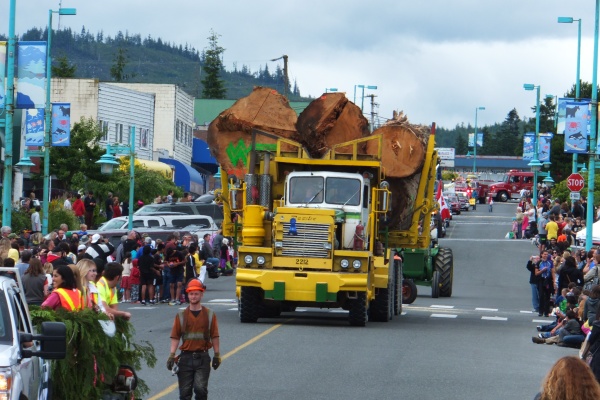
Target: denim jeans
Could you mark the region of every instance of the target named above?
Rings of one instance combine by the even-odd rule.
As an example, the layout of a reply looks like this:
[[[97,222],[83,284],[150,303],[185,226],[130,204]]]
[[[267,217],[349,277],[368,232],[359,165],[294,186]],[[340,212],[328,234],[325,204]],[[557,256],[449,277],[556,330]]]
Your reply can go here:
[[[530,284],[532,291],[532,303],[533,309],[539,312],[539,295],[537,283],[535,284]]]
[[[178,364],[179,368],[178,374],[178,380],[180,396],[180,400],[191,400],[192,396],[192,389],[196,400],[203,400],[207,399],[208,391],[208,383],[211,365],[211,359],[207,351],[204,353],[182,353]]]

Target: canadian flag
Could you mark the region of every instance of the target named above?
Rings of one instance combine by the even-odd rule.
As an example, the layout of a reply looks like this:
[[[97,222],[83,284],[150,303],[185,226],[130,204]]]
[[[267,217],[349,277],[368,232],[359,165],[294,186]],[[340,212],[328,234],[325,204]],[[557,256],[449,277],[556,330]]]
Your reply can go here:
[[[436,199],[440,206],[440,214],[443,220],[451,218],[451,214],[443,195],[443,185],[442,181],[440,181],[438,187],[438,191],[436,195]]]

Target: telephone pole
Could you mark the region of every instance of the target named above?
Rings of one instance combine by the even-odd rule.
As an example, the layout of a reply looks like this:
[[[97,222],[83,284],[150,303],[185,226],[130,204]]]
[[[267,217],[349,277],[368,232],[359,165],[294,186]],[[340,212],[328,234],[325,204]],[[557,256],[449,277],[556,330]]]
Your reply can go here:
[[[375,115],[376,115],[375,111],[375,107],[379,105],[379,104],[374,102],[374,98],[377,97],[377,96],[373,94],[370,94],[364,97],[370,97],[371,99],[370,104],[371,102],[371,133],[373,132],[375,128],[374,125]]]

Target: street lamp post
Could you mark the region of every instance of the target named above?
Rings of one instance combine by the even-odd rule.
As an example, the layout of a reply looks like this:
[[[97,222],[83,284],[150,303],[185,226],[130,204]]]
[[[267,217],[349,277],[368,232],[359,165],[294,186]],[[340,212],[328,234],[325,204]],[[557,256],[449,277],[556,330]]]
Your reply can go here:
[[[336,88],[326,88],[325,93],[332,92],[336,92],[339,90]]]
[[[13,142],[13,123],[14,101],[14,69],[15,47],[16,42],[15,33],[15,20],[16,0],[10,0],[7,58],[7,78],[5,98],[5,114],[4,167],[3,182],[2,205],[2,225],[11,226],[12,222],[12,218],[11,214],[12,208],[12,194],[13,154],[12,150]]]
[[[135,126],[130,127],[129,142],[129,146],[119,145],[107,145],[106,153],[95,163],[101,165],[101,173],[109,175],[113,173],[113,168],[119,164],[116,160],[114,154],[129,154],[130,161],[129,204],[128,227],[129,232],[133,229],[134,194],[135,176],[135,134],[136,130]]]
[[[591,130],[590,135],[590,149],[588,183],[588,188],[586,214],[586,250],[589,251],[592,245],[592,238],[593,232],[592,227],[594,220],[594,214],[595,164],[597,153],[597,115],[598,107],[597,102],[598,98],[597,91],[598,47],[600,16],[600,0],[596,0],[595,17],[594,42],[593,68],[592,72],[591,121],[590,126]]]
[[[581,19],[575,19],[571,17],[558,17],[558,23],[572,23],[577,20],[578,24],[578,38],[577,57],[576,80],[576,90],[575,97],[578,101],[580,98],[580,64],[581,42]],[[577,173],[578,161],[578,157],[577,153],[573,153],[572,158],[572,173]]]
[[[524,89],[529,91],[536,90],[536,129],[534,139],[534,150],[533,159],[527,164],[532,169],[534,181],[533,182],[533,205],[537,204],[537,178],[538,172],[541,169],[542,165],[538,158],[539,125],[540,107],[540,86],[532,84],[524,84],[523,87]]]
[[[477,127],[478,111],[481,110],[485,110],[485,107],[480,106],[475,108],[476,113],[475,116],[474,138],[474,154],[473,165],[473,169],[474,175],[477,171],[476,165],[477,149]]]
[[[76,8],[59,8],[59,11],[48,10],[48,28],[47,43],[46,66],[46,101],[45,114],[44,137],[44,145],[43,156],[44,160],[43,183],[42,214],[42,234],[48,234],[48,220],[50,196],[49,190],[50,180],[50,156],[51,134],[51,89],[52,63],[51,54],[52,32],[52,14],[56,13],[60,15],[76,15]]]
[[[356,105],[356,89],[357,87],[362,89],[361,104],[361,112],[363,111],[364,103],[364,92],[365,88],[367,89],[376,90],[377,88],[377,86],[373,85],[354,85],[354,102]]]

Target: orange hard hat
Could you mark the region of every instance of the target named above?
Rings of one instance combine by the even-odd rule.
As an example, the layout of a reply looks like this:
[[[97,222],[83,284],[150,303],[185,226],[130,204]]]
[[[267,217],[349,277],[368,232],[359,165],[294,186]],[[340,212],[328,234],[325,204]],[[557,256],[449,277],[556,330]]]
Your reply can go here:
[[[195,279],[193,279],[187,284],[186,293],[189,293],[193,291],[199,291],[204,292],[205,290],[203,285],[199,280]]]

